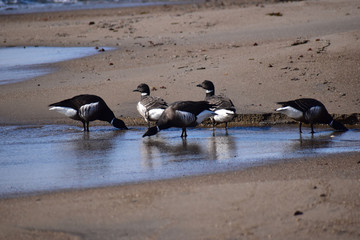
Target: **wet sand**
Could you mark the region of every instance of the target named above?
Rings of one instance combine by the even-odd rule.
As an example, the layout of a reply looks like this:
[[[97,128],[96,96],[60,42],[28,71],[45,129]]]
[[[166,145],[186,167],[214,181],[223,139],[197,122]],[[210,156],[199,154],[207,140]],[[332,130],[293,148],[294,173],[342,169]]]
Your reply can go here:
[[[322,0],[269,4],[216,4],[143,8],[97,10],[5,16],[0,16],[0,46],[40,45],[45,46],[101,46],[118,47],[116,51],[106,51],[96,56],[55,64],[56,72],[24,82],[0,86],[0,124],[21,124],[76,123],[48,110],[47,104],[83,93],[101,95],[118,117],[123,117],[130,126],[138,117],[135,106],[139,96],[131,91],[140,83],[145,81],[152,87],[154,95],[160,96],[171,102],[178,100],[201,100],[205,94],[195,85],[206,79],[214,81],[218,93],[230,96],[240,114],[259,114],[253,116],[265,116],[278,106],[274,102],[302,97],[313,97],[322,101],[331,113],[342,114],[360,113],[360,99],[358,94],[360,87],[360,6],[357,0]],[[351,154],[329,155],[301,159],[234,172],[79,191],[71,191],[1,200],[0,239],[195,239],[340,239],[360,239],[359,175],[360,153]]]
[[[315,159],[301,159],[260,167],[256,167],[242,171],[187,178],[78,191],[63,192],[4,200],[0,200],[1,217],[0,222],[0,239],[245,239],[359,239],[360,212],[359,199],[359,154],[323,156]]]

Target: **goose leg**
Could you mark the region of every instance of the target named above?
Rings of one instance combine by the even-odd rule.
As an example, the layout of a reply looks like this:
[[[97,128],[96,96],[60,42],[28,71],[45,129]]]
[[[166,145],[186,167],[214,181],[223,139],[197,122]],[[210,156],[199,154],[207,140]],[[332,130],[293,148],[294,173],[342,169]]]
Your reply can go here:
[[[300,121],[299,126],[299,133],[302,133],[301,126],[302,128],[302,123]]]
[[[213,117],[211,119],[212,123],[213,131],[215,130],[215,121]]]
[[[184,138],[182,137],[186,138],[187,137],[186,128],[183,128],[182,131],[181,138]]]
[[[314,134],[315,133],[313,128],[313,124],[311,124],[311,133]]]
[[[85,121],[82,121],[83,125],[83,131],[86,132],[86,125]]]

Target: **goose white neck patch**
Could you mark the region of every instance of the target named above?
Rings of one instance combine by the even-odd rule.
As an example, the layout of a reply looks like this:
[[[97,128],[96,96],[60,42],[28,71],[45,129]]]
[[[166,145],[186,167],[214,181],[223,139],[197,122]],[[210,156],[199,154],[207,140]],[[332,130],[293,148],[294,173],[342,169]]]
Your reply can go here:
[[[212,90],[206,90],[206,93],[212,93],[214,91]]]
[[[145,93],[141,93],[142,96],[147,96],[149,94]]]

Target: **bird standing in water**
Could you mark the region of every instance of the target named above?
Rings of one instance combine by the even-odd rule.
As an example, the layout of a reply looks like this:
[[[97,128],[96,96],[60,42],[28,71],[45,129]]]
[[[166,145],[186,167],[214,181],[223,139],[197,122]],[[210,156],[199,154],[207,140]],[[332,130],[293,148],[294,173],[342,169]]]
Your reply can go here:
[[[55,103],[49,105],[49,110],[54,110],[63,114],[72,119],[77,120],[82,122],[84,131],[89,132],[89,122],[96,120],[107,121],[115,127],[121,129],[128,129],[125,124],[122,120],[116,118],[114,114],[101,97],[94,95],[83,94],[85,95],[77,95],[72,98],[68,99]]]
[[[341,123],[333,119],[333,118],[328,112],[324,105],[319,101],[315,99],[309,98],[303,98],[284,102],[277,102],[283,106],[275,110],[284,114],[291,118],[295,119],[295,120],[299,121],[299,129],[300,133],[302,132],[301,127],[303,122],[311,125],[311,133],[314,133],[313,124],[327,124],[333,128],[339,131],[347,131],[348,129]]]
[[[225,128],[227,131],[227,124],[234,118],[236,114],[236,110],[233,103],[232,102],[229,98],[223,96],[217,95],[215,95],[215,89],[214,85],[211,81],[207,80],[206,80],[196,86],[200,87],[206,90],[205,102],[206,101],[207,101],[214,106],[211,110],[215,112],[217,114],[212,117],[211,117],[213,125],[213,129],[215,125],[215,123],[225,123]]]
[[[166,108],[162,114],[157,122],[156,126],[149,128],[143,137],[147,136],[151,136],[157,134],[160,130],[167,129],[173,127],[182,128],[182,132],[181,137],[186,139],[187,135],[186,128],[189,127],[194,127],[196,126],[209,117],[216,114],[210,110],[213,106],[205,101],[179,101],[173,103]]]
[[[166,102],[161,98],[153,96],[150,96],[150,89],[148,85],[144,83],[143,83],[139,85],[138,86],[133,92],[140,92],[141,94],[141,98],[137,105],[137,109],[140,114],[145,120],[148,124],[148,129],[150,126],[150,121],[157,121],[163,112],[167,107],[168,106]]]

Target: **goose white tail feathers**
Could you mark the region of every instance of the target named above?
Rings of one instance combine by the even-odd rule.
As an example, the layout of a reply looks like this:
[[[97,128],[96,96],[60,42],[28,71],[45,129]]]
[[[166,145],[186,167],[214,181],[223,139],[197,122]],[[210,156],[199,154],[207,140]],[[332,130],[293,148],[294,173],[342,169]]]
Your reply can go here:
[[[154,121],[158,120],[165,109],[159,108],[155,108],[157,109],[152,109],[146,112],[145,114],[145,118],[151,120],[149,121]]]
[[[209,110],[206,110],[202,111],[198,116],[197,114],[197,118],[196,120],[197,124],[199,124],[203,122],[205,120],[210,117],[215,116],[218,114],[214,112]]]
[[[295,119],[299,119],[303,117],[303,112],[290,106],[285,106],[287,107],[281,107],[276,109],[275,111],[282,113],[286,115],[291,118]]]
[[[54,107],[50,107],[49,110],[56,111],[67,116],[67,117],[72,118],[76,116],[77,112],[75,109],[69,107],[65,107],[53,106]]]
[[[230,122],[236,115],[236,113],[234,111],[225,109],[220,109],[215,111],[215,115],[213,117],[215,121],[221,123],[226,122]]]

